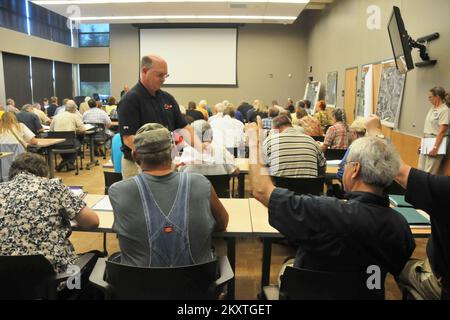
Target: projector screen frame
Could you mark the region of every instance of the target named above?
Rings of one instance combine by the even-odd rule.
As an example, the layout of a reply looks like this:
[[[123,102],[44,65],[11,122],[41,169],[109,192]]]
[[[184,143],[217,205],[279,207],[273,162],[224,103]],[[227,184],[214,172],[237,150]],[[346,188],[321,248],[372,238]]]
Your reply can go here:
[[[142,29],[178,29],[182,28],[191,29],[209,29],[213,28],[222,29],[236,29],[236,56],[235,75],[236,79],[235,84],[163,84],[161,88],[230,88],[239,88],[238,75],[238,55],[239,33],[239,27],[245,24],[214,24],[208,23],[200,24],[178,23],[167,24],[161,23],[157,23],[155,24],[134,24],[132,25],[138,29],[139,43],[139,56],[141,51],[141,41],[140,37]],[[138,79],[140,79],[140,61],[142,57],[139,57]]]

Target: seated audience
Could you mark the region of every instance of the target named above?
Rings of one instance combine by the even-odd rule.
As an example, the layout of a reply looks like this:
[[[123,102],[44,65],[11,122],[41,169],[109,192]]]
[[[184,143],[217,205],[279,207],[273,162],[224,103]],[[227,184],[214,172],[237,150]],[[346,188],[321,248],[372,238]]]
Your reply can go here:
[[[390,185],[400,166],[399,157],[393,147],[381,139],[372,137],[355,140],[348,158],[343,179],[345,189],[348,193],[348,201],[341,201],[335,198],[304,195],[297,195],[286,189],[274,187],[269,177],[261,173],[263,169],[259,163],[250,165],[250,177],[254,197],[269,209],[269,223],[292,242],[299,245],[293,266],[312,270],[336,272],[367,272],[367,268],[374,265],[379,267],[382,273],[389,272],[395,276],[399,275],[414,250],[415,243],[408,223],[402,215],[389,207],[389,197],[383,194],[384,188]],[[258,141],[250,141],[252,153],[258,148]]]
[[[216,119],[210,123],[212,129],[214,134],[214,140],[217,145],[224,147],[233,154],[234,148],[239,148],[244,142],[244,124],[235,118],[234,107],[231,103],[230,105],[224,109],[223,116],[224,117]]]
[[[211,123],[216,119],[219,119],[223,117],[223,112],[225,108],[224,104],[221,101],[214,106],[215,115],[213,111],[213,114],[210,118],[209,116],[208,122]],[[200,120],[202,119],[198,119],[196,120]]]
[[[86,96],[84,100],[85,101],[81,103],[79,107],[79,111],[82,115],[87,111],[90,109],[88,102],[88,101],[92,99],[88,96]]]
[[[311,101],[309,100],[303,100],[303,101],[305,105],[305,109],[309,115],[313,116],[314,114],[314,108],[311,107]]]
[[[210,124],[203,120],[197,120],[191,124],[192,127],[196,135],[201,141],[201,152],[190,146],[185,147],[179,161],[181,165],[178,170],[181,172],[193,172],[205,175],[217,175],[230,174],[237,175],[239,171],[235,164],[235,160],[233,154],[228,151],[221,143],[218,144],[213,138],[214,134]]]
[[[43,157],[32,153],[23,153],[16,158],[12,164],[9,174],[10,181],[0,184],[0,206],[2,214],[0,216],[0,255],[33,255],[42,254],[48,259],[57,273],[65,272],[68,266],[73,265],[77,259],[77,255],[69,239],[71,233],[70,220],[75,220],[80,227],[93,228],[98,227],[99,219],[96,213],[86,205],[82,199],[74,194],[60,181],[47,178],[48,168]]]
[[[201,111],[197,110],[196,104],[194,101],[190,101],[188,104],[188,109],[186,112],[186,116],[192,118],[192,120],[191,122],[198,120],[205,120],[203,113]]]
[[[326,109],[326,102],[323,100],[321,100],[317,102],[316,107],[316,112],[314,115],[319,122],[324,133],[326,133],[328,128],[328,127],[332,125],[332,120],[329,115]]]
[[[46,110],[47,110],[47,113],[48,117],[53,118],[57,109],[59,108],[58,102],[58,98],[56,96],[52,96],[50,99],[51,104],[50,105]]]
[[[41,125],[49,125],[51,121],[47,116],[45,112],[43,110],[42,112],[41,105],[38,103],[36,103],[32,105],[33,107],[33,113],[35,113],[38,117],[40,121]]]
[[[261,120],[268,117],[268,107],[263,101],[259,100],[255,100],[253,103],[253,108],[248,111],[246,115],[247,121],[247,122],[251,123],[253,122],[257,123],[257,116],[260,116]]]
[[[328,148],[333,149],[346,150],[349,144],[349,140],[347,126],[345,122],[345,115],[343,109],[335,108],[332,113],[332,120],[333,124],[327,131],[324,140],[323,144],[321,145],[321,149],[324,153]]]
[[[247,112],[253,108],[250,104],[244,101],[241,101],[237,109],[243,116],[244,123],[245,122],[247,122],[247,117],[246,119]]]
[[[293,124],[299,126],[303,128],[305,134],[314,137],[318,137],[323,136],[323,131],[320,125],[320,122],[314,117],[308,114],[304,108],[298,107],[296,113],[295,112],[296,118],[296,120],[293,120]]]
[[[209,113],[207,105],[207,101],[205,100],[201,100],[198,105],[196,109],[197,110],[201,112],[203,116],[203,119],[207,121],[209,116]]]
[[[6,112],[10,111],[16,113],[20,112],[19,111],[16,107],[15,101],[13,99],[9,98],[6,101],[6,106],[4,108]]]
[[[4,112],[4,113],[0,120],[0,144],[18,144],[22,146],[25,151],[28,144],[37,144],[37,140],[35,138],[35,134],[24,124],[18,122],[16,116],[14,112]]]
[[[316,142],[310,137],[301,133],[293,127],[287,116],[279,116],[273,119],[273,129],[269,136],[264,140],[263,147],[264,162],[269,168],[270,176],[298,178],[312,178],[324,175],[326,168],[326,161]]]
[[[430,215],[431,228],[432,235],[428,241],[426,253],[428,257],[424,260],[418,259],[410,259],[403,270],[398,279],[400,287],[407,285],[415,289],[423,299],[450,299],[450,217],[448,213],[450,202],[450,177],[446,176],[436,176],[413,168],[403,163],[395,180],[406,189],[405,200],[414,206],[415,208],[422,209]]]
[[[262,128],[266,130],[271,130],[272,128],[272,122],[274,118],[278,116],[280,111],[279,110],[277,107],[271,106],[273,107],[269,108],[268,117],[262,119]]]
[[[138,130],[134,139],[135,150],[132,151],[133,157],[141,168],[142,173],[134,177],[113,184],[108,191],[114,211],[114,220],[113,229],[118,235],[122,263],[127,265],[143,267],[171,267],[191,265],[208,262],[215,258],[211,240],[213,231],[222,231],[226,229],[228,222],[228,214],[218,198],[214,189],[206,178],[200,175],[192,173],[175,173],[172,161],[172,152],[174,148],[171,133],[160,124],[148,123]]]
[[[16,114],[17,119],[19,122],[24,124],[36,135],[44,131],[38,116],[33,112],[33,108],[31,104],[26,104],[22,107],[20,112]]]
[[[110,116],[112,111],[117,109],[117,105],[115,97],[112,96],[108,98],[108,103],[105,107],[105,110],[108,116]]]
[[[286,111],[287,109],[290,113],[294,113],[295,111],[294,103],[292,99],[290,98],[287,99],[287,103],[285,109]]]
[[[75,132],[78,134],[83,134],[86,130],[84,125],[81,119],[77,114],[77,106],[73,100],[69,100],[66,105],[65,111],[55,116],[50,126],[50,131],[70,131]],[[63,160],[60,164],[56,166],[56,170],[61,171],[65,167],[67,167],[67,170],[75,170],[75,166],[74,163],[76,159],[77,153],[69,153],[67,154],[60,154]],[[80,142],[75,138],[75,148],[80,148]]]

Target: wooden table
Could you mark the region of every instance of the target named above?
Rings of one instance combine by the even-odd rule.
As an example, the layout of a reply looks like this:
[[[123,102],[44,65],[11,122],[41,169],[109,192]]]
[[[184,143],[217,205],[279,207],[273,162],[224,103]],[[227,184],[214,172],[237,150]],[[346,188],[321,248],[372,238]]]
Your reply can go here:
[[[46,151],[47,162],[49,167],[49,174],[50,178],[54,178],[55,165],[53,161],[53,153],[51,148],[50,147],[58,144],[65,141],[67,139],[61,138],[36,138],[36,139],[38,143],[37,145],[28,145],[28,149],[31,151],[43,149]]]
[[[217,232],[212,235],[216,238],[224,238],[227,243],[227,255],[233,270],[235,272],[236,250],[236,237],[252,236],[253,232],[248,199],[220,199],[220,200],[229,214],[229,223],[226,231],[222,232]],[[99,226],[94,229],[86,229],[78,227],[74,224],[73,229],[75,231],[100,232],[104,233],[103,241],[104,251],[106,254],[106,233],[113,233],[112,227],[114,222],[114,216],[112,211],[95,211],[99,217]],[[100,195],[88,194],[84,199],[87,205],[92,208],[98,202],[106,196],[104,195]],[[233,278],[229,286],[229,298],[234,300],[235,292],[235,283]]]
[[[250,211],[253,229],[253,235],[256,236],[261,237],[263,241],[263,251],[261,283],[261,293],[264,286],[269,285],[270,276],[271,258],[272,243],[274,238],[283,238],[283,235],[279,233],[276,229],[270,226],[268,216],[268,209],[253,197],[249,201]],[[412,233],[415,238],[426,238],[430,236],[431,232],[431,227],[420,227],[410,226]]]
[[[4,158],[11,156],[13,156],[13,152],[0,152],[0,182],[3,182],[3,177],[2,166],[1,159]]]

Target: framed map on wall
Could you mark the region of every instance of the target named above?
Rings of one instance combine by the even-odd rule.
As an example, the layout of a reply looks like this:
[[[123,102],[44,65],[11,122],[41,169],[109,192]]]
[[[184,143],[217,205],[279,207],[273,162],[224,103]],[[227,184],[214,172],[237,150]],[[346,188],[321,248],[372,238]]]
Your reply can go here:
[[[394,60],[382,61],[381,72],[380,86],[377,107],[377,114],[380,118],[383,125],[392,128],[397,128],[399,121],[402,102],[405,83],[406,78],[406,74],[400,74],[398,71]]]
[[[372,63],[367,65],[363,65],[361,71],[361,81],[360,86],[358,92],[358,103],[355,112],[355,118],[360,117],[368,117],[372,114],[373,106],[373,80]]]
[[[311,81],[306,84],[305,92],[303,100],[309,100],[313,109],[314,110],[315,110],[315,106],[318,100],[321,84],[320,82],[316,81]]]
[[[325,98],[327,106],[328,107],[336,108],[337,98],[337,87],[338,73],[336,70],[335,72],[331,72],[327,73],[326,94],[326,98]]]

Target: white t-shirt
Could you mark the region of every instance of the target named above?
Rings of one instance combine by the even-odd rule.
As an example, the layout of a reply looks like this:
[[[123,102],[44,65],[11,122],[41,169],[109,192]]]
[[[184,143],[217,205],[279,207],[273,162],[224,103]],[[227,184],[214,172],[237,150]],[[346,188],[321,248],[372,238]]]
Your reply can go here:
[[[22,123],[19,123],[19,130],[14,130],[14,132],[18,138],[22,140],[25,144],[29,142],[35,135],[27,126]],[[4,132],[0,133],[0,143],[3,144],[18,144],[20,143],[14,135],[9,130],[8,132]]]

